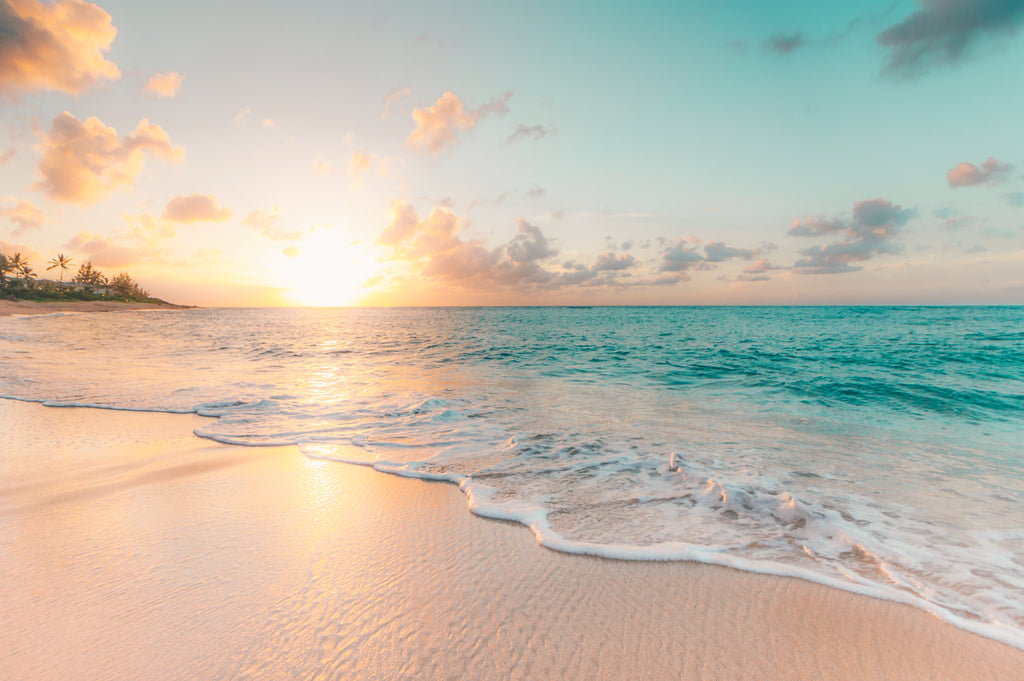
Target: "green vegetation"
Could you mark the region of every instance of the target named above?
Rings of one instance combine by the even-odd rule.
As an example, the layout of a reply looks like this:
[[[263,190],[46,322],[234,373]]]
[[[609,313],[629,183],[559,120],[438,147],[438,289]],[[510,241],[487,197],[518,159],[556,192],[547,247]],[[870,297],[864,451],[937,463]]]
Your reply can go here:
[[[41,302],[52,301],[84,301],[97,300],[167,304],[167,301],[152,297],[125,271],[109,279],[92,265],[91,261],[81,265],[73,278],[68,282],[63,282],[64,272],[68,271],[72,260],[62,253],[50,260],[48,270],[60,268],[60,281],[39,280],[37,275],[24,257],[19,252],[9,256],[0,252],[0,298]]]

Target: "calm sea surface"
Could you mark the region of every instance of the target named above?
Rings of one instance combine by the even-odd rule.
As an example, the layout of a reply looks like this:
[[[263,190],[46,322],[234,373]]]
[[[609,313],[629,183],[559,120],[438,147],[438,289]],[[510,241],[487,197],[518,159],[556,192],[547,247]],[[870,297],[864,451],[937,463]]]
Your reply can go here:
[[[64,405],[189,412],[220,417],[196,435],[240,445],[296,444],[310,457],[373,465],[378,470],[459,483],[476,514],[522,521],[551,549],[633,559],[688,559],[794,576],[919,606],[960,626],[1024,648],[1024,308],[757,308],[500,308],[268,310],[223,309],[0,319],[0,396]]]

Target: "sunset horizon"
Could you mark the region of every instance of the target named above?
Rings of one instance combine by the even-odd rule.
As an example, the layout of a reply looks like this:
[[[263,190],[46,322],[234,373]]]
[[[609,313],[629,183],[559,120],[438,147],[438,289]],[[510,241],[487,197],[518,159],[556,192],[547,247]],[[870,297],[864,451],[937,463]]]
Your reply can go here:
[[[112,274],[125,269],[162,299],[203,306],[643,304],[1019,304],[1024,302],[1024,154],[1019,147],[1021,93],[1001,87],[998,106],[977,106],[1024,65],[1024,46],[1015,38],[1024,12],[990,3],[870,3],[837,9],[796,2],[767,9],[754,2],[729,9],[655,3],[547,8],[543,22],[533,9],[453,2],[433,8],[379,4],[372,9],[312,2],[280,10],[269,4],[204,6],[200,24],[190,3],[144,11],[126,2],[3,0],[0,23],[8,37],[0,42],[0,253],[22,253],[37,270],[59,252]]]

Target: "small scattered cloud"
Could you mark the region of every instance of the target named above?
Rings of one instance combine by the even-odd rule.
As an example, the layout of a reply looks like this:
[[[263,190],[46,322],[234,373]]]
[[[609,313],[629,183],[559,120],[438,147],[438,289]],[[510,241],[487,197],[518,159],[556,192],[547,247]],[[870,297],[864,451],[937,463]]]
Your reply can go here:
[[[994,184],[1002,180],[1011,171],[1011,166],[990,156],[980,167],[968,162],[962,162],[947,172],[948,185],[952,188],[966,187],[982,184]]]
[[[410,148],[435,155],[459,141],[455,131],[467,131],[475,127],[480,118],[490,115],[502,115],[508,111],[507,102],[513,93],[506,92],[474,110],[466,109],[461,99],[451,92],[445,92],[432,106],[425,108],[415,108],[412,114],[416,126],[405,142]]]
[[[1024,207],[1024,192],[1011,192],[1004,195],[1004,197],[1009,204],[1014,207]]]
[[[635,258],[631,255],[627,253],[621,253],[617,254],[611,251],[598,254],[594,270],[599,272],[606,271],[620,271],[634,268],[638,264]]]
[[[765,40],[762,46],[765,51],[781,55],[787,55],[804,46],[807,44],[806,36],[800,31],[790,33],[780,32],[771,36]]]
[[[686,239],[681,239],[663,251],[659,271],[664,272],[684,272],[691,269],[698,269],[705,266],[705,258],[697,251],[693,242]]]
[[[752,282],[761,282],[770,280],[771,277],[770,272],[790,269],[785,267],[774,265],[766,258],[762,258],[746,267],[737,278],[739,281]]]
[[[16,150],[10,149],[12,150],[5,151],[0,147],[0,165],[12,159],[16,154]]]
[[[144,89],[145,92],[159,98],[174,98],[178,93],[185,79],[184,75],[176,71],[172,71],[165,73],[157,73],[150,77]]]
[[[387,94],[384,101],[384,107],[380,118],[386,118],[391,115],[391,107],[393,106],[403,99],[411,96],[411,91],[409,87],[396,87]]]
[[[750,260],[755,257],[759,252],[755,249],[746,249],[730,247],[722,242],[714,241],[710,241],[704,246],[707,262],[714,263],[722,262],[733,259],[739,259]]]
[[[544,197],[548,192],[542,187],[536,186],[526,191],[524,195],[528,198],[533,199],[538,199]]]
[[[242,220],[243,225],[251,227],[267,238],[274,240],[294,241],[303,237],[303,230],[284,230],[278,224],[281,215],[279,209],[276,205],[272,210],[255,210],[245,215]]]
[[[514,132],[508,137],[507,142],[511,143],[522,140],[531,140],[536,141],[541,139],[554,131],[553,129],[542,125],[532,125],[528,126],[523,124],[519,124]]]
[[[336,174],[337,168],[333,162],[318,160],[315,163],[314,168],[316,173],[323,176],[328,176]]]
[[[119,138],[115,129],[104,124],[98,118],[92,117],[82,122],[65,110],[54,119],[50,133],[42,135],[42,158],[38,167],[41,178],[31,188],[43,191],[48,197],[55,200],[82,204],[92,204],[104,198],[115,189],[125,186],[133,186],[143,167],[146,154],[167,161],[178,161],[184,156],[184,149],[172,144],[166,132],[159,126],[143,119],[131,134]]]
[[[62,247],[72,252],[82,255],[84,260],[90,261],[95,265],[101,267],[123,267],[140,263],[146,259],[146,254],[140,249],[118,241],[109,236],[83,231],[77,234]]]
[[[288,257],[292,258],[296,258],[301,252],[299,248],[294,245],[290,245],[292,246],[287,247],[282,250],[282,254]]]
[[[1024,23],[1024,4],[1018,0],[918,0],[921,9],[881,32],[877,37],[878,44],[889,51],[889,58],[884,70],[890,75],[907,78],[919,76],[936,66],[957,64],[970,55],[976,44],[1013,37]]]
[[[269,118],[265,118],[261,120],[261,126],[268,128],[275,128],[279,126],[273,119]]]
[[[244,107],[237,112],[233,120],[235,124],[243,128],[247,123],[249,117],[253,111],[251,107]]]
[[[906,209],[880,198],[856,202],[850,219],[815,220],[815,224],[828,225],[826,229],[798,230],[798,223],[790,231],[790,235],[807,237],[843,232],[845,238],[825,246],[813,246],[799,251],[803,257],[794,264],[793,270],[801,274],[827,274],[849,272],[863,269],[859,264],[879,255],[895,253],[900,249],[895,239],[903,225],[916,214],[910,209]]]
[[[116,80],[121,76],[118,66],[104,58],[117,34],[109,14],[98,5],[80,0],[61,0],[51,3],[34,0],[0,0],[0,94],[13,96],[21,92],[42,91],[60,91],[73,94],[82,93],[101,79]]]
[[[354,151],[350,158],[350,173],[353,179],[353,184],[360,185],[362,181],[362,176],[371,170],[375,155],[360,151]]]
[[[162,218],[181,223],[191,223],[203,221],[225,221],[233,215],[231,209],[225,206],[220,206],[216,196],[207,194],[189,194],[176,197],[167,203]]]
[[[46,223],[46,218],[42,211],[30,201],[9,197],[0,199],[0,217],[5,217],[17,226],[12,234],[19,235],[32,230],[40,230]],[[15,205],[4,207],[11,203]]]

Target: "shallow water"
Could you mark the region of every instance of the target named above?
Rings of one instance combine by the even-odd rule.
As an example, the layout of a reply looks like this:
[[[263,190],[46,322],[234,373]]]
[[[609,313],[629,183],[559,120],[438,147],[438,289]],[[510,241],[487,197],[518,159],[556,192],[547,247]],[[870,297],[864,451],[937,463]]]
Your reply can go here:
[[[461,484],[475,513],[524,521],[548,547],[622,558],[695,560],[796,576],[919,606],[966,628],[1024,648],[1024,318],[1020,308],[495,308],[280,310],[203,310],[0,319],[0,396],[60,404],[200,413],[220,417],[197,435],[243,445],[297,444],[308,456],[367,464],[404,475],[446,479]]]

